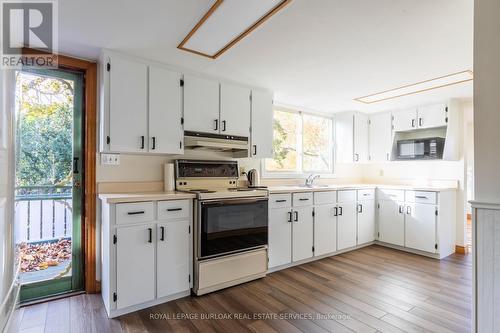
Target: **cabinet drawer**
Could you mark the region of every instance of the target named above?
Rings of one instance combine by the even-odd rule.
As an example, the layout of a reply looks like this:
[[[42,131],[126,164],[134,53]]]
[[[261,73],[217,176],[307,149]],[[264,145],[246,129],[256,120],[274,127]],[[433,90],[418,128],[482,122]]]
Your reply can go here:
[[[328,204],[332,204],[336,203],[336,191],[329,191],[327,192],[315,192],[314,195],[314,203],[315,205]]]
[[[437,193],[435,192],[421,191],[406,191],[406,196],[405,198],[406,202],[417,203],[437,204]]]
[[[158,220],[169,219],[176,219],[189,217],[190,213],[190,204],[189,200],[174,200],[170,201],[162,201],[158,202]]]
[[[270,195],[269,200],[269,207],[272,208],[284,208],[291,207],[291,195],[290,193],[287,193],[283,194],[274,194]]]
[[[356,201],[356,190],[342,190],[337,192],[338,197],[337,198],[339,203],[342,202],[352,202]]]
[[[154,221],[154,206],[153,202],[139,202],[137,203],[130,203],[116,204],[116,224],[127,224]]]
[[[381,200],[403,201],[405,196],[404,193],[406,191],[402,190],[384,189],[378,189],[378,199]]]
[[[293,206],[296,207],[312,205],[313,203],[313,193],[309,192],[311,193],[293,193]]]
[[[363,190],[358,190],[358,201],[363,200],[374,200],[375,196],[375,190],[373,189],[367,189]]]

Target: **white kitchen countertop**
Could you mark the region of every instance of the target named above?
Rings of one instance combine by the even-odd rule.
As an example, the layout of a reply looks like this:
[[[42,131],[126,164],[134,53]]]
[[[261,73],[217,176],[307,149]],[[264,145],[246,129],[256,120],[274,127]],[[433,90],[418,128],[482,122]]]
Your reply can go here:
[[[331,185],[323,186],[321,185],[309,188],[304,186],[272,186],[268,188],[270,194],[288,193],[311,192],[333,191],[342,190],[369,189],[381,188],[388,189],[413,190],[420,191],[453,191],[457,189],[452,187],[432,186],[420,186],[402,185],[398,185],[390,184],[392,185],[380,184],[340,184],[338,185]]]
[[[173,191],[171,192],[147,192],[125,193],[107,193],[99,194],[99,199],[103,200],[104,202],[109,204],[120,203],[138,202],[145,201],[168,200],[192,199],[197,196],[191,193]]]

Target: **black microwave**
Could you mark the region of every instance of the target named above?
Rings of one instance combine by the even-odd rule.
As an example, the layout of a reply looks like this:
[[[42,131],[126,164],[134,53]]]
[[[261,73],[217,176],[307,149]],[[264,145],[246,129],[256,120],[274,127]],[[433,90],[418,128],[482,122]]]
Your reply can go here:
[[[445,139],[441,137],[432,137],[430,138],[416,139],[398,140],[397,143],[396,160],[410,160],[433,159],[443,159],[443,154]]]

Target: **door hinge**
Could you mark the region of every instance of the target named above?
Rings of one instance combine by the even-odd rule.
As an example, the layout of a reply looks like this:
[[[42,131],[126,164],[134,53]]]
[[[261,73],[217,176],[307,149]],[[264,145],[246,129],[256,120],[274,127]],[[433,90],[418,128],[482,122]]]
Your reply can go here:
[[[312,252],[315,252],[315,247],[313,245],[312,249]]]
[[[436,251],[438,248],[438,244],[436,242],[435,247]]]
[[[184,123],[184,117],[181,117],[181,125],[185,124]]]
[[[394,120],[395,119],[394,116],[391,116],[391,120]]]
[[[115,235],[113,235],[113,244],[116,244],[117,242],[117,236]]]
[[[252,95],[250,92],[249,96],[249,100],[252,101]]]
[[[448,107],[445,107],[445,112],[448,112]]]
[[[312,214],[313,218],[315,215],[315,211],[313,209]]]
[[[368,125],[371,125],[371,120],[368,120]]]
[[[435,215],[438,216],[438,209],[435,210]]]
[[[110,136],[107,136],[106,138],[106,142],[109,146],[110,142]]]
[[[188,282],[191,282],[191,276],[189,273],[188,278]]]
[[[445,117],[445,122],[448,123],[448,117]]]
[[[377,233],[377,238],[381,237],[380,236],[380,232]]]
[[[380,209],[380,203],[377,204],[378,209]]]
[[[117,300],[117,294],[115,291],[113,294],[113,302],[116,302]]]
[[[183,87],[184,85],[184,80],[182,79],[180,79],[180,86]]]
[[[108,62],[106,66],[106,70],[109,72],[111,68],[111,64]]]
[[[191,231],[191,226],[188,226],[188,232],[190,235]]]
[[[371,160],[371,156],[369,154],[368,159],[369,160]]]
[[[182,141],[180,141],[179,144],[180,149],[182,149]]]
[[[391,126],[394,131],[394,125]]]

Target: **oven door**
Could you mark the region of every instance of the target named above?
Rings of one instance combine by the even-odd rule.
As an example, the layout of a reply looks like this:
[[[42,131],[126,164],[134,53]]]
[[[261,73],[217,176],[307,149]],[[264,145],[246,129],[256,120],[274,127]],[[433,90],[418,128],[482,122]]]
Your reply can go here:
[[[268,198],[248,198],[246,199],[212,200],[199,202],[198,211],[198,258],[203,259],[210,258],[254,248],[268,245]]]

